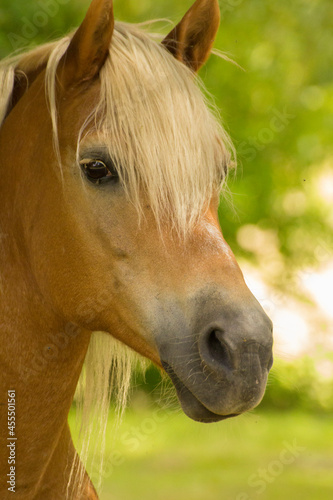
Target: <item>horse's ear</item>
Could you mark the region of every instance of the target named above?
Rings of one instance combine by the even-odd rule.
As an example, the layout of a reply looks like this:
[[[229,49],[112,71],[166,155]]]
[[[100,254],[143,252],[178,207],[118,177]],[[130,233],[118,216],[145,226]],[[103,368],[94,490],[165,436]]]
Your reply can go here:
[[[175,58],[183,62],[194,71],[197,72],[207,59],[209,57],[216,34],[219,26],[220,16],[219,6],[217,0],[196,0],[196,1],[181,20],[161,43],[173,54]]]
[[[93,79],[99,72],[105,61],[108,54],[114,27],[113,4],[113,0],[93,0],[82,23],[75,33],[64,56],[60,65],[60,79],[62,84],[66,87],[72,86],[78,83]]]

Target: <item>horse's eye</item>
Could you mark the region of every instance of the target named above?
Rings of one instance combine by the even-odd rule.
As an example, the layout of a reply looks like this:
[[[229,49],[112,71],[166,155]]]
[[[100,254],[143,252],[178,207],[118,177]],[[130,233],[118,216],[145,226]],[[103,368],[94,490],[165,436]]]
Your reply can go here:
[[[107,166],[103,161],[99,160],[84,159],[80,161],[80,165],[88,180],[93,183],[98,184],[106,182],[118,180],[118,175],[115,168]]]

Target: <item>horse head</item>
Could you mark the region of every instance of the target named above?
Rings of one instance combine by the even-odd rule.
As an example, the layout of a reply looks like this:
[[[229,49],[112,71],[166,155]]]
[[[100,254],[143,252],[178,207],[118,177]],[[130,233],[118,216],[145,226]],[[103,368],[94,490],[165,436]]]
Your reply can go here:
[[[39,288],[59,314],[87,329],[105,331],[165,369],[175,386],[183,409],[193,419],[209,422],[239,414],[255,406],[261,400],[272,361],[271,322],[247,287],[232,252],[222,236],[217,214],[220,188],[226,174],[230,157],[230,144],[226,134],[208,109],[196,82],[195,73],[208,57],[219,23],[217,1],[198,0],[160,45],[134,28],[114,23],[111,0],[94,0],[83,23],[73,36],[56,45],[25,93],[8,116],[6,126],[19,123],[20,133],[11,156],[15,166],[6,174],[11,179],[19,175],[20,183],[16,181],[18,205],[24,203],[24,191],[29,185],[29,207],[17,207],[16,215],[23,230],[26,252]],[[97,314],[87,313],[86,302],[92,304],[102,296],[104,301]],[[40,89],[45,78],[49,86],[46,96]]]

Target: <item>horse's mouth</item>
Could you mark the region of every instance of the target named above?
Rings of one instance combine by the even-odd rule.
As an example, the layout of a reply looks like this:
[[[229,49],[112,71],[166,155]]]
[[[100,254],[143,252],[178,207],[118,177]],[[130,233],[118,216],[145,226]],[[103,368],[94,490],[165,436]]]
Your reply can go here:
[[[185,414],[193,420],[204,423],[211,423],[216,422],[239,415],[239,413],[235,413],[226,415],[220,415],[213,412],[206,407],[188,388],[178,377],[171,366],[162,360],[162,365],[176,388],[178,398],[183,410]]]

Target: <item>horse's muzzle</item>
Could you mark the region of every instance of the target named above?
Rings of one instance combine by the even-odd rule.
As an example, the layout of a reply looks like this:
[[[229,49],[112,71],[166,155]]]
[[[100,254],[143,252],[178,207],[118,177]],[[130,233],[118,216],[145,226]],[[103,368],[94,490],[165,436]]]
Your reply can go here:
[[[160,344],[160,355],[163,366],[175,386],[180,402],[185,413],[194,420],[205,422],[211,422],[220,420],[240,414],[256,406],[263,397],[269,371],[273,363],[272,350],[272,323],[257,302],[250,308],[241,307],[240,310],[229,308],[219,314],[218,319],[207,323],[207,316],[202,312],[206,325],[192,334],[184,324],[180,326],[184,335],[171,339],[169,330],[166,338]],[[203,322],[199,320],[195,323],[199,324]],[[179,327],[179,314],[177,321]]]

